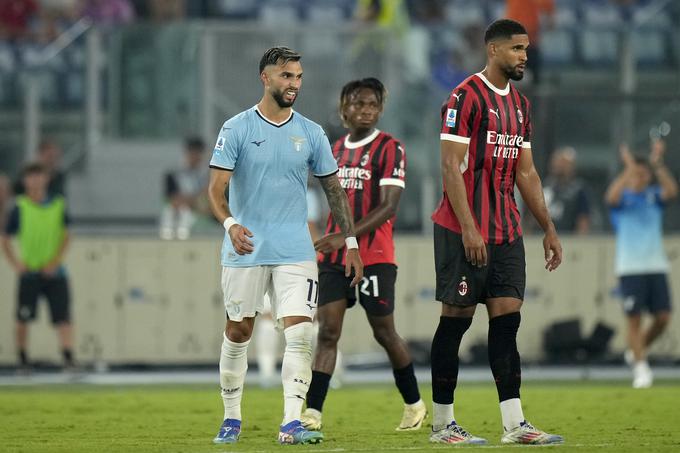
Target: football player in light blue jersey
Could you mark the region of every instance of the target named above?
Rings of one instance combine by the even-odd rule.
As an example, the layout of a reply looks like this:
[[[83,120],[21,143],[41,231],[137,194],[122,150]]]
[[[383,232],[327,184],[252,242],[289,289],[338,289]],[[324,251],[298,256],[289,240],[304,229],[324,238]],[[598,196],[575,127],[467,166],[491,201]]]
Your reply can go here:
[[[609,186],[605,198],[611,209],[611,219],[616,232],[616,273],[620,280],[620,287],[623,298],[623,307],[628,320],[628,350],[625,355],[626,361],[633,366],[633,388],[646,388],[652,386],[653,376],[646,359],[646,351],[665,329],[670,319],[671,305],[667,276],[669,264],[663,248],[662,225],[664,203],[678,195],[678,184],[663,163],[665,144],[662,140],[654,140],[650,158],[634,157],[626,145],[621,145],[620,152],[624,165],[624,170]],[[653,322],[645,331],[641,327],[641,314],[644,309],[653,316]],[[652,185],[652,171],[658,183]]]
[[[363,272],[348,199],[337,178],[338,168],[322,128],[291,109],[302,83],[302,68],[299,54],[286,47],[275,47],[266,51],[260,61],[259,70],[265,93],[258,104],[226,121],[220,131],[210,164],[209,200],[215,217],[225,226],[225,236],[222,248],[222,286],[227,319],[219,366],[221,390],[224,406],[224,420],[214,443],[235,443],[241,432],[241,401],[247,365],[247,349],[253,330],[256,314],[264,312],[264,294],[270,295],[272,315],[284,332],[286,343],[281,371],[284,396],[284,415],[277,440],[283,444],[319,443],[324,438],[320,432],[309,431],[300,424],[301,411],[311,378],[312,320],[316,311],[318,288],[316,257],[307,224],[306,192],[308,172],[319,178],[335,220],[344,234],[348,248],[346,274],[354,273],[353,285],[362,280]],[[228,186],[229,202],[223,196]]]

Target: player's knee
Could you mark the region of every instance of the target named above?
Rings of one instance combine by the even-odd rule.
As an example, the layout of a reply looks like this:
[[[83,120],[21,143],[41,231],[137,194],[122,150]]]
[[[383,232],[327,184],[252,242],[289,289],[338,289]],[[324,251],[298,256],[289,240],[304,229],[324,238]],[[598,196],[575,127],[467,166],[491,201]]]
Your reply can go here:
[[[238,325],[233,327],[231,326],[227,329],[226,334],[227,338],[231,341],[235,343],[243,343],[250,340],[253,330],[244,325]]]
[[[324,323],[319,326],[318,338],[318,342],[321,347],[335,347],[340,339],[341,333],[341,326],[336,323]]]
[[[397,334],[393,327],[376,326],[373,330],[373,335],[376,341],[382,346],[386,348],[400,341],[401,339]]]
[[[669,312],[664,312],[662,313],[656,314],[654,320],[655,323],[657,328],[661,329],[665,329],[669,323],[671,318],[671,316]]]
[[[285,329],[284,334],[286,341],[286,351],[296,353],[307,355],[311,358],[313,333],[314,331],[313,326],[311,322],[301,322]]]

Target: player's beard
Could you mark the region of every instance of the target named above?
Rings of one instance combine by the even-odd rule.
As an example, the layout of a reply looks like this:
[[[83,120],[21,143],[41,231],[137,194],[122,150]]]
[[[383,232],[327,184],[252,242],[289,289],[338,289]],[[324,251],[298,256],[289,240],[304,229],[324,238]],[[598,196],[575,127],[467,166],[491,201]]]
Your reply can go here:
[[[291,102],[284,100],[283,95],[284,91],[279,91],[277,92],[273,92],[272,95],[273,99],[277,102],[277,105],[281,108],[287,108],[292,106],[297,98],[297,92],[295,97],[292,102]]]
[[[524,73],[525,72],[521,72],[514,67],[505,67],[504,70],[505,76],[514,81],[518,81],[523,79]]]

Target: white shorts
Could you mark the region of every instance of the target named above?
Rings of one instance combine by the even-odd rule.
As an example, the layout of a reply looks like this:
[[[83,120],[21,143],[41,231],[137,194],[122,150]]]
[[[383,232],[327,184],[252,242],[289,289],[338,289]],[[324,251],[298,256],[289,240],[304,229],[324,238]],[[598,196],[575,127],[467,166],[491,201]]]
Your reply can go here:
[[[292,316],[304,316],[313,319],[317,309],[318,291],[318,271],[316,262],[311,261],[292,264],[270,265],[247,267],[223,267],[222,274],[222,286],[227,319],[238,322],[246,318],[255,317],[257,313],[263,313],[267,311],[265,305],[265,294],[270,298],[272,317],[277,320],[277,327],[280,327],[282,318]]]

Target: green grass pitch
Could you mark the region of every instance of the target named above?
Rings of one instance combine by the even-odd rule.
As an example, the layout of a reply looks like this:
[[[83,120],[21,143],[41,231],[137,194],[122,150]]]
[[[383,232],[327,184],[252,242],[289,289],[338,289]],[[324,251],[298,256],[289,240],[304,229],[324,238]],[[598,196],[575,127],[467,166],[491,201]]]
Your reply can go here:
[[[300,449],[318,452],[439,451],[456,447],[428,444],[429,425],[416,432],[400,433],[393,431],[401,417],[402,404],[394,386],[347,386],[338,390],[331,390],[325,407],[324,422],[325,443],[313,446],[278,446],[276,436],[282,413],[281,389],[261,390],[252,386],[246,389],[243,407],[244,424],[240,442],[234,446],[217,446],[210,443],[221,421],[221,400],[215,386],[144,386],[134,387],[69,385],[65,386],[0,387],[0,451],[40,453],[111,452],[157,453],[186,452],[276,452]],[[632,390],[627,382],[601,383],[526,383],[523,387],[523,402],[528,419],[540,428],[564,435],[565,445],[550,447],[500,446],[500,418],[495,390],[492,384],[461,383],[457,392],[456,415],[459,422],[476,435],[487,438],[490,443],[488,447],[461,447],[467,450],[519,451],[516,448],[546,448],[563,452],[680,452],[680,383],[665,381],[648,390]],[[422,386],[426,402],[430,405],[429,386]]]

